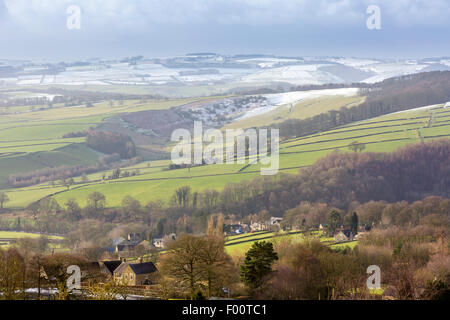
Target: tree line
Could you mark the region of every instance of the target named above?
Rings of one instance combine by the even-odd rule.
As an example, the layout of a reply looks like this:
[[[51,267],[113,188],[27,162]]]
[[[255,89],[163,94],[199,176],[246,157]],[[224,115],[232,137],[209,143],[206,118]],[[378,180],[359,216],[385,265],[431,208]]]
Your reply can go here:
[[[46,182],[51,182],[52,184],[59,183],[65,186],[70,186],[76,183],[72,178],[82,176],[81,182],[84,183],[88,182],[86,175],[106,170],[113,169],[117,170],[121,167],[125,167],[134,165],[140,161],[140,158],[131,158],[126,161],[122,161],[119,154],[112,154],[110,155],[106,155],[99,157],[98,162],[92,165],[81,165],[71,166],[65,165],[49,168],[45,168],[25,173],[18,173],[9,175],[8,179],[8,183],[11,187],[18,188],[30,186]]]

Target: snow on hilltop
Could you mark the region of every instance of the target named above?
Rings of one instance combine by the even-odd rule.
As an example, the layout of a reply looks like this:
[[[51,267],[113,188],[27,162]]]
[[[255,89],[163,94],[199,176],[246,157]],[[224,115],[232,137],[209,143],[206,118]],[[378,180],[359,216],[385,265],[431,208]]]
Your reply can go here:
[[[248,111],[243,115],[235,120],[240,120],[260,115],[269,112],[278,108],[285,105],[295,104],[303,100],[310,99],[318,98],[326,96],[333,96],[337,95],[346,96],[353,96],[358,94],[359,90],[358,88],[341,88],[339,89],[327,89],[321,90],[299,91],[290,92],[275,94],[271,94],[263,95],[266,99],[266,105],[255,108]]]

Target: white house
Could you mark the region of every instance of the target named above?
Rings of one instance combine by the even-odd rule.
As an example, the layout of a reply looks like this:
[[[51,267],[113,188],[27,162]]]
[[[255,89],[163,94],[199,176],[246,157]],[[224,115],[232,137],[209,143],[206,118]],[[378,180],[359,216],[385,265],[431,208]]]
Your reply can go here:
[[[271,217],[270,220],[270,225],[273,225],[280,224],[280,223],[283,219],[284,218],[276,217]]]
[[[166,235],[162,238],[157,238],[153,239],[153,245],[157,248],[161,248],[161,249],[165,248],[168,244],[170,242],[176,240],[177,237],[175,233],[171,233],[173,234]]]
[[[262,231],[267,229],[267,228],[266,224],[258,222],[254,222],[252,223],[251,223],[250,227],[251,231]]]

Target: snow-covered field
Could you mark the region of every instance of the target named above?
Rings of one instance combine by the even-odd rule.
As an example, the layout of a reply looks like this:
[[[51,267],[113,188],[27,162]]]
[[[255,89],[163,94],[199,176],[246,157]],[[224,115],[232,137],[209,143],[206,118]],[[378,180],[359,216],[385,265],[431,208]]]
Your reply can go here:
[[[267,105],[256,108],[250,110],[240,117],[236,119],[236,121],[249,118],[267,113],[280,107],[283,106],[297,103],[304,100],[313,99],[326,96],[334,96],[338,95],[343,96],[353,96],[358,94],[359,90],[358,88],[343,88],[339,89],[312,90],[308,91],[299,91],[289,92],[277,94],[273,94],[263,95],[267,100]]]
[[[253,82],[257,83],[266,82],[287,82],[296,85],[302,85],[313,84],[318,85],[326,83],[339,82],[343,82],[338,77],[319,71],[318,68],[322,66],[326,66],[326,64],[309,64],[305,65],[299,65],[287,66],[263,70],[246,76],[241,79],[244,82]]]
[[[44,75],[42,66],[25,66],[24,70],[20,73],[7,76],[1,75],[0,85],[49,85],[53,84],[72,85],[109,85],[113,84],[126,85],[205,85],[231,83],[245,83],[246,86],[272,84],[277,82],[295,85],[318,85],[330,83],[338,83],[351,82],[354,76],[363,77],[353,82],[361,80],[366,83],[374,83],[392,77],[416,73],[429,66],[437,66],[443,68],[450,66],[450,60],[446,58],[423,60],[387,60],[348,58],[331,58],[315,57],[293,58],[262,57],[252,58],[236,58],[218,55],[218,56],[205,58],[181,57],[146,60],[136,64],[123,62],[97,62],[90,65],[67,67],[65,71],[49,75]],[[17,67],[17,63],[7,61],[3,64]],[[365,79],[363,71],[369,73]]]
[[[261,68],[272,68],[278,66],[282,64],[299,62],[299,60],[297,59],[276,58],[272,58],[264,57],[262,58],[258,58],[244,59],[238,60],[238,62],[245,63],[249,63],[258,65]]]
[[[398,62],[394,63],[382,63],[366,65],[360,68],[365,71],[369,71],[375,73],[375,75],[369,78],[362,81],[362,82],[367,83],[374,83],[382,81],[389,78],[399,76],[417,73],[423,69],[428,65],[408,62]]]
[[[317,98],[325,96],[341,95],[344,96],[353,96],[357,94],[359,90],[358,88],[341,88],[339,89],[311,90],[309,91],[298,91],[275,94],[263,95],[268,99],[269,103],[278,106],[289,104],[296,103],[302,100],[309,99]]]

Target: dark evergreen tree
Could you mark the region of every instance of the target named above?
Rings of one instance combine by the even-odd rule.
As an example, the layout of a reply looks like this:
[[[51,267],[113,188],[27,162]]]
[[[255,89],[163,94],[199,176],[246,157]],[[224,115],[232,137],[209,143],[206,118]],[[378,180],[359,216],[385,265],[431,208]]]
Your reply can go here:
[[[338,227],[340,226],[341,222],[341,217],[339,213],[335,210],[332,210],[328,215],[327,219],[328,233],[330,236],[334,235],[335,232]]]
[[[263,284],[264,280],[272,271],[272,266],[275,261],[278,260],[278,254],[274,251],[272,243],[263,241],[259,243],[257,240],[247,252],[245,258],[243,265],[241,267],[241,279],[248,287],[252,292]]]
[[[354,235],[356,235],[358,232],[358,225],[359,221],[358,220],[358,216],[356,212],[354,212],[351,219],[351,228]]]

